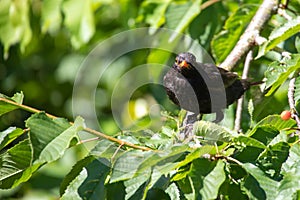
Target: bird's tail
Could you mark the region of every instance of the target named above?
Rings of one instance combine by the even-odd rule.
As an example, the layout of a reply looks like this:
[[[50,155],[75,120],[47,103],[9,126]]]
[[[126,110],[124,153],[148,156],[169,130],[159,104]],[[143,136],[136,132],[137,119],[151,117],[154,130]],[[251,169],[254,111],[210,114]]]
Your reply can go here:
[[[248,79],[242,79],[241,82],[244,89],[245,90],[247,90],[251,87],[249,86],[254,86],[259,85],[263,83],[264,83],[264,81],[250,82],[250,80]]]
[[[253,86],[259,85],[264,83],[264,81],[258,81],[256,82],[250,82],[250,85]]]

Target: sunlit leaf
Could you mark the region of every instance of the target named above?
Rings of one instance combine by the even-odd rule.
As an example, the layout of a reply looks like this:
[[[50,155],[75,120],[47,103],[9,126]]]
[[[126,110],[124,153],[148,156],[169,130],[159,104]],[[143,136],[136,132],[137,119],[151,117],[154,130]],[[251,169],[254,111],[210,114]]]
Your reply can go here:
[[[24,96],[22,92],[21,93],[17,93],[12,97],[11,98],[4,95],[0,93],[0,116],[4,114],[19,108],[16,104],[15,106],[14,103],[21,104],[22,104]],[[8,100],[12,102],[12,103],[6,101],[4,100]]]
[[[170,197],[171,200],[180,200],[180,192],[178,188],[175,183],[172,183],[166,190],[166,192]]]
[[[200,7],[202,0],[196,0],[196,1],[184,3],[180,2],[175,2],[171,4],[170,5],[167,10],[165,15],[166,19],[166,27],[170,29],[174,29],[175,34],[171,36],[170,41],[172,41],[177,37],[176,33],[180,33],[184,31],[188,26],[191,21],[200,13]]]
[[[297,36],[295,40],[295,48],[296,48],[298,53],[300,53],[300,36]]]
[[[20,48],[23,53],[25,48],[29,43],[32,37],[32,33],[30,25],[30,18],[29,14],[30,8],[30,1],[26,0],[20,1],[15,1],[5,0],[1,2],[0,15],[0,40],[4,46],[4,57],[7,58],[9,49],[11,46],[17,43],[20,43]]]
[[[150,26],[154,28],[158,28],[161,26],[165,23],[165,13],[168,6],[171,2],[170,0],[146,0],[147,1],[143,1],[142,6],[141,4],[140,13],[138,17],[137,16],[137,21],[143,21],[150,25]]]
[[[81,117],[77,117],[75,120],[74,124],[69,128],[64,131],[58,136],[52,140],[44,147],[39,156],[39,161],[42,162],[51,162],[60,158],[63,156],[65,151],[69,146],[72,139],[77,136],[77,133],[83,129],[85,125],[83,120]],[[40,134],[44,134],[41,131]]]
[[[80,173],[80,174],[72,179],[71,182],[65,190],[63,194],[60,199],[63,200],[70,200],[68,199],[77,200],[82,200],[82,199],[78,193],[78,189],[82,183],[83,183],[87,176],[87,170],[84,168]]]
[[[79,161],[73,166],[71,171],[66,175],[61,184],[60,189],[60,193],[61,197],[63,195],[67,197],[70,194],[66,194],[72,191],[70,191],[71,189],[74,193],[74,188],[77,192],[77,190],[87,176],[87,171],[83,172],[85,167],[89,165],[95,158],[92,156],[88,156],[83,159]],[[81,178],[76,178],[84,175],[80,175],[84,172],[85,176]],[[75,188],[74,185],[76,181],[78,184]],[[79,180],[75,181],[77,180],[75,179],[80,179],[80,182],[78,183],[78,182]]]
[[[67,0],[69,1],[64,1],[63,4],[62,9],[65,16],[64,24],[69,30],[71,34],[71,41],[72,45],[76,48],[80,48],[82,45],[88,43],[91,38],[94,34],[95,30],[94,17],[94,13],[93,13],[91,0],[87,0],[83,2],[80,0]]]
[[[283,174],[291,172],[292,173],[296,171],[300,171],[300,147],[299,143],[295,143],[297,144],[292,145],[289,152],[289,155],[286,161],[283,165],[282,168],[282,172]]]
[[[114,168],[111,175],[110,182],[111,183],[118,182],[116,181],[126,180],[132,178],[136,172],[141,162],[143,162],[144,158],[144,152],[143,152],[139,150],[134,150],[126,152],[117,159],[114,165]]]
[[[208,199],[216,199],[220,185],[224,182],[225,178],[224,164],[223,161],[213,162],[211,162],[205,159],[197,159],[192,162],[191,169],[189,175],[191,178],[193,182],[193,187],[195,191],[197,196],[199,195],[199,198]]]
[[[108,159],[114,156],[114,159],[118,158],[118,156],[125,152],[124,150],[120,149],[118,149],[118,146],[114,143],[110,141],[106,140],[102,140],[98,142],[95,147],[91,150],[90,154],[96,157],[106,158]]]
[[[181,145],[179,146],[173,146],[171,149],[165,150],[161,152],[150,152],[144,153],[145,157],[145,159],[140,164],[136,173],[137,174],[145,173],[144,171],[157,165],[161,165],[162,163],[173,162],[177,160],[181,156],[186,153],[186,151],[190,149],[188,146],[189,145]]]
[[[234,137],[234,142],[238,144],[239,145],[253,147],[264,149],[267,147],[261,142],[253,138],[242,135],[239,136],[235,138]]]
[[[43,33],[48,32],[51,34],[54,34],[60,29],[62,21],[62,17],[61,8],[62,0],[46,0],[42,2],[41,18],[42,24],[42,31]]]
[[[292,53],[291,58],[285,58],[281,63],[277,61],[273,62],[265,73],[266,79],[267,77],[266,88],[267,88],[271,87],[266,96],[269,96],[275,92],[278,87],[282,85],[293,72],[300,68],[300,54],[293,54]]]
[[[281,61],[276,61],[270,64],[266,72],[265,71],[265,76],[267,79],[266,84],[266,88],[270,88],[266,96],[269,96],[275,92],[277,88],[283,84],[288,78],[288,77],[298,69],[300,68],[300,54],[293,54],[292,53],[291,58],[285,58]]]
[[[217,63],[221,63],[228,55],[236,44],[243,32],[254,15],[258,7],[257,5],[248,4],[242,6],[234,13],[228,18],[222,31],[213,38],[212,43],[212,51],[213,55],[216,60]]]
[[[296,78],[295,85],[294,99],[296,107],[299,107],[296,105],[299,105],[300,101],[300,78],[299,76]]]
[[[31,164],[32,156],[32,152],[29,140],[24,140],[10,149],[4,153],[0,155],[0,188],[5,189],[16,187],[19,183],[27,181],[30,177],[31,177],[32,173],[23,174],[26,170]]]
[[[282,164],[285,162],[288,156],[289,152],[289,146],[290,145],[285,142],[279,142],[273,145],[269,145],[267,149],[263,152],[262,152],[258,158],[257,162],[262,170],[271,177],[275,179],[280,177],[280,173]]]
[[[14,127],[11,127],[9,128],[4,131],[0,132],[0,150],[9,144],[22,134],[25,132],[22,129]]]
[[[292,199],[293,195],[298,191],[300,190],[300,181],[299,183],[300,175],[300,147],[299,143],[297,143],[291,147],[289,153],[288,159],[286,161],[282,166],[282,170],[283,178],[280,182],[279,190],[277,198],[278,200],[283,198],[288,199],[288,198]]]
[[[273,30],[270,35],[267,42],[263,44],[260,48],[257,58],[258,58],[264,55],[280,43],[284,41],[294,35],[300,31],[300,17],[296,17],[295,19],[289,20],[285,23],[278,27]]]
[[[179,168],[184,166],[188,164],[194,160],[200,158],[205,154],[208,154],[213,152],[211,151],[215,151],[215,146],[205,145],[206,146],[202,146],[189,153],[185,158],[185,159],[179,162],[177,166]]]
[[[52,160],[50,156],[51,154],[49,151],[49,157],[44,157],[46,156],[41,157],[41,155],[45,155],[44,149],[53,141],[69,128],[71,126],[67,120],[59,118],[57,119],[51,119],[44,114],[46,113],[38,113],[33,115],[26,121],[26,125],[29,129],[30,127],[30,133],[29,131],[30,138],[33,148],[33,156],[34,160],[38,160],[38,162],[40,158],[42,163],[44,161],[48,161]],[[65,145],[62,146],[58,148],[60,148],[64,149]],[[56,152],[55,154],[56,156],[58,152],[54,149],[52,149]]]
[[[281,130],[286,128],[290,128],[296,125],[296,122],[293,120],[292,119],[288,120],[285,121],[281,119],[280,115],[270,115],[259,121],[256,125],[256,127],[264,125],[270,125],[278,130]]]
[[[104,186],[106,178],[110,171],[110,167],[105,164],[107,162],[102,162],[100,158],[100,160],[95,159],[95,160],[84,167],[87,172],[87,177],[78,189],[78,192],[82,199],[88,199],[92,200],[105,199],[106,194],[105,191],[105,186]]]
[[[267,176],[263,171],[256,166],[250,163],[246,163],[242,165],[245,170],[254,177],[257,182],[258,182],[260,188],[261,187],[263,189],[266,195],[267,199],[273,199],[276,197],[279,185],[279,182],[275,181]]]
[[[143,196],[143,191],[142,195],[139,194],[139,191],[138,194],[134,194],[141,188],[144,192],[147,186],[147,182],[151,176],[151,170],[149,167],[148,170],[141,174],[133,178],[123,182],[126,188],[126,194],[125,199],[129,199],[133,196],[135,197],[137,196]]]
[[[204,140],[215,142],[216,141],[221,141],[226,142],[230,141],[233,136],[236,135],[236,134],[227,130],[223,127],[214,123],[213,123],[206,121],[199,121],[194,124],[194,128],[193,131],[194,131],[196,135],[201,136],[205,139]]]
[[[216,199],[219,191],[219,189],[222,184],[225,180],[225,174],[224,167],[225,165],[223,161],[219,160],[214,168],[208,175],[204,177],[203,182],[203,186],[200,190],[200,193],[203,199]]]

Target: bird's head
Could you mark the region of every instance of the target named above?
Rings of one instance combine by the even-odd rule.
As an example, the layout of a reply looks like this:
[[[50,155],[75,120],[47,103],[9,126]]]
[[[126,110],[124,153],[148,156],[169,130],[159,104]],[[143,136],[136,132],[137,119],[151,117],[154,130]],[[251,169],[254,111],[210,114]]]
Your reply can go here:
[[[184,52],[186,53],[181,53],[176,56],[175,62],[173,66],[177,71],[181,73],[185,71],[187,71],[193,68],[194,63],[196,63],[196,57],[192,54],[188,52]]]

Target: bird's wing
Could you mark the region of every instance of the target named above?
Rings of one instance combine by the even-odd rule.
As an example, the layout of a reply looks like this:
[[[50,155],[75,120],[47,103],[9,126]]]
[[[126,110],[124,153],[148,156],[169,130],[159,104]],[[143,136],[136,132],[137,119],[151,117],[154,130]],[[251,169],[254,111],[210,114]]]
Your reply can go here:
[[[222,68],[217,67],[213,64],[209,63],[202,64],[204,63],[197,63],[197,70],[200,68],[202,68],[205,72],[210,81],[212,81],[212,83],[220,82],[221,79],[219,78],[222,78],[223,83],[225,87],[227,87],[231,85],[239,78],[238,74],[226,70]]]

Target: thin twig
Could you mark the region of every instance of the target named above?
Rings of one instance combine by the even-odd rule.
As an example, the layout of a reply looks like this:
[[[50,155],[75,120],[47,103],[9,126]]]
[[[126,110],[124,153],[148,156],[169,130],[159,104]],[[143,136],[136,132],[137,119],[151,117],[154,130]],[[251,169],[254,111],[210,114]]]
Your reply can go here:
[[[78,141],[77,145],[87,143],[85,142],[89,142],[99,140],[99,137],[94,137],[96,138],[91,138],[83,140]]]
[[[243,96],[241,96],[237,103],[236,115],[235,124],[234,130],[239,131],[240,131],[241,127],[242,114],[243,100]],[[247,55],[245,61],[242,77],[242,79],[247,79],[249,71],[251,60],[252,62],[253,56],[253,52],[254,51],[250,50]]]
[[[222,0],[210,0],[205,2],[200,6],[201,11],[202,10],[203,10],[208,7],[215,3],[216,3]]]
[[[115,157],[121,148],[124,144],[120,144],[114,153],[111,158],[111,162],[112,164]]]
[[[100,132],[87,127],[82,130],[97,136],[111,141],[119,144],[120,145],[124,145],[132,148],[139,149],[145,151],[151,151],[152,149],[147,147],[135,145],[129,142],[128,142],[112,137]],[[43,111],[33,108],[29,106],[21,104],[19,104],[11,100],[4,98],[0,97],[0,101],[2,101],[15,106],[23,110],[33,113],[38,113]],[[45,113],[47,117],[54,119],[59,118],[55,116],[47,113]],[[73,122],[70,122],[70,124],[73,124]]]
[[[288,100],[291,112],[291,116],[296,122],[299,129],[300,127],[300,121],[299,116],[295,107],[294,95],[295,89],[295,84],[296,78],[295,76],[298,76],[298,73],[295,73],[295,75],[290,81],[289,83],[288,94]]]
[[[283,8],[279,8],[277,12],[279,15],[283,17],[287,20],[292,20],[292,17],[289,15],[288,14],[286,11],[287,10]]]
[[[251,48],[251,47],[255,45],[255,40],[259,35],[260,30],[261,30],[266,22],[270,19],[271,15],[275,9],[277,9],[279,2],[278,0],[264,0],[255,15],[252,19],[250,23],[234,48],[230,53],[225,60],[220,66],[221,67],[230,71],[234,68],[237,63]]]

